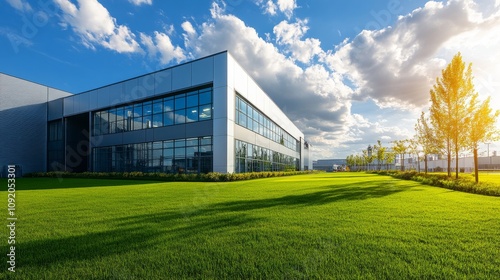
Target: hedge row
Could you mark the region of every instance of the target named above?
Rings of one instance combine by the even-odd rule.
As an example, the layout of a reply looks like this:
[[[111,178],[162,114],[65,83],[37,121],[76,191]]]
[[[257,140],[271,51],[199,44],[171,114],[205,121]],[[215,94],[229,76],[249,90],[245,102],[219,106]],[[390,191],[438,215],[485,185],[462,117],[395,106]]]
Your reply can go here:
[[[427,174],[414,171],[379,171],[371,173],[382,175],[388,175],[398,179],[411,180],[423,183],[424,184],[458,191],[491,196],[500,196],[500,186],[487,182],[483,182],[475,183],[474,179],[462,178],[464,177],[458,179],[450,178],[446,175],[442,174]]]
[[[24,177],[31,177],[70,178],[82,178],[105,179],[136,179],[145,180],[168,181],[183,181],[206,182],[224,182],[246,180],[262,178],[277,177],[317,173],[319,171],[285,171],[283,172],[261,172],[239,173],[220,173],[214,172],[203,174],[156,173],[132,172],[85,172],[81,173],[59,172],[39,172],[27,174]]]

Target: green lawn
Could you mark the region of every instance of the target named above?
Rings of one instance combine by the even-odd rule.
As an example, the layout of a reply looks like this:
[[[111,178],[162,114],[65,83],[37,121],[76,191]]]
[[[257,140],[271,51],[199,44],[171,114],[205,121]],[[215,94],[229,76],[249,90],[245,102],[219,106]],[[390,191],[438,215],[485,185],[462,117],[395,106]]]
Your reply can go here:
[[[482,182],[490,182],[496,184],[500,186],[500,172],[479,172],[479,181]],[[472,178],[473,178],[474,174],[471,174]]]
[[[324,173],[318,174],[224,183],[165,183],[134,181],[74,179],[24,178],[17,180],[17,222],[16,273],[7,273],[6,253],[0,278],[27,279],[176,279],[181,278],[252,279],[322,279],[327,278],[350,279],[497,279],[500,275],[500,198],[457,192],[377,175],[360,173]],[[1,180],[2,198],[2,213],[6,213],[6,180]],[[1,249],[7,253],[7,243],[5,237]],[[2,236],[8,236],[7,228],[3,226]]]

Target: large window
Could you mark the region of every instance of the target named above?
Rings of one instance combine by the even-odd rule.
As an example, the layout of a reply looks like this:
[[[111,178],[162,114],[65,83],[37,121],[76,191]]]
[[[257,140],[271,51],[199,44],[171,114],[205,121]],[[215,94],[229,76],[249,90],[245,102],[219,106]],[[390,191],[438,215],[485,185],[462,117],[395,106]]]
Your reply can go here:
[[[235,119],[237,124],[244,127],[273,141],[281,144],[295,151],[300,151],[300,142],[271,120],[261,112],[241,97],[237,95],[236,97],[235,112],[236,114]]]
[[[289,156],[255,145],[239,140],[235,140],[235,173],[270,171],[282,171],[299,170],[299,159]]]
[[[93,151],[94,161],[93,170],[96,172],[128,172],[132,171],[153,172],[182,173],[207,173],[212,171],[213,154],[212,151],[212,136],[161,141],[143,143],[94,148]]]
[[[127,105],[100,111],[93,113],[93,136],[97,135],[108,134],[166,126],[208,120],[212,119],[212,87],[197,90],[169,95],[169,96]]]

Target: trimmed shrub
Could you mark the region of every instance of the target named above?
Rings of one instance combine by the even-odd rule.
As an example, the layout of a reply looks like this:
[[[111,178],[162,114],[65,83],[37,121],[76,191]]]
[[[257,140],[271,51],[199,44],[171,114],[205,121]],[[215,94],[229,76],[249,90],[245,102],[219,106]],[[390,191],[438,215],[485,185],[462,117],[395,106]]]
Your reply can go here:
[[[204,174],[188,173],[147,173],[136,171],[132,172],[85,172],[81,173],[59,172],[38,172],[27,174],[24,177],[39,177],[62,178],[75,178],[126,179],[148,180],[165,181],[184,181],[225,182],[245,180],[274,177],[318,173],[322,171],[301,171],[279,172],[262,172],[240,173],[222,173],[212,172]]]
[[[411,180],[419,182],[423,184],[444,188],[465,192],[493,196],[500,196],[500,186],[487,182],[476,183],[469,177],[465,178],[453,179],[443,174],[429,174],[419,173],[415,171],[408,171],[404,172],[398,171],[382,171],[378,172],[369,172],[375,174],[391,176],[398,179]]]

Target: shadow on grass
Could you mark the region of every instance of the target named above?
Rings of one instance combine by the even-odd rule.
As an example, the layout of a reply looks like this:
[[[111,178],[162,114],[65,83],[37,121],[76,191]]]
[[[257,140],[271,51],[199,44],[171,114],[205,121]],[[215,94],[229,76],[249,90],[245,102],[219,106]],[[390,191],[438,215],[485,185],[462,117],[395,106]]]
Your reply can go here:
[[[187,240],[194,236],[205,238],[207,234],[223,230],[230,233],[231,228],[239,228],[247,224],[256,222],[258,219],[242,213],[207,219],[207,216],[188,217],[185,213],[173,212],[154,214],[145,216],[136,216],[117,223],[110,222],[109,230],[97,232],[92,232],[82,235],[20,243],[18,247],[22,254],[22,267],[29,271],[32,266],[40,269],[59,263],[75,261],[94,261],[111,256],[117,257],[116,262],[121,263],[120,256],[128,253],[135,252],[139,254],[152,248],[163,245],[167,242],[174,245],[183,244],[182,240]]]
[[[410,190],[412,186],[403,186],[393,187],[383,184],[375,184],[371,182],[362,182],[362,183],[339,185],[335,185],[327,186],[325,190],[305,194],[291,195],[276,198],[249,200],[241,200],[221,203],[212,205],[215,210],[224,211],[244,211],[283,206],[309,206],[320,205],[337,202],[344,201],[362,200],[385,197],[386,196]]]
[[[140,252],[145,249],[157,246],[166,250],[171,246],[177,250],[181,247],[187,250],[195,250],[196,245],[190,244],[197,240],[202,245],[207,236],[241,234],[243,227],[253,227],[266,219],[261,217],[254,217],[249,211],[260,209],[306,207],[346,201],[355,201],[380,198],[407,191],[413,191],[412,186],[404,185],[393,186],[382,181],[374,181],[349,184],[344,184],[325,186],[314,192],[290,195],[279,197],[248,200],[237,200],[219,203],[201,203],[197,205],[189,204],[174,210],[129,216],[115,219],[99,221],[99,223],[105,223],[110,230],[86,233],[82,235],[27,242],[18,245],[23,254],[23,265],[28,271],[30,267],[42,268],[61,262],[86,260],[97,261],[102,258],[113,256],[119,261],[120,256],[135,251]]]
[[[37,190],[58,189],[81,188],[99,187],[120,186],[134,185],[156,183],[162,183],[158,181],[126,179],[106,179],[74,178],[61,178],[63,179],[55,178],[18,178],[16,181],[16,190]],[[0,191],[6,191],[7,187],[7,179],[0,179],[0,185],[1,183]]]

